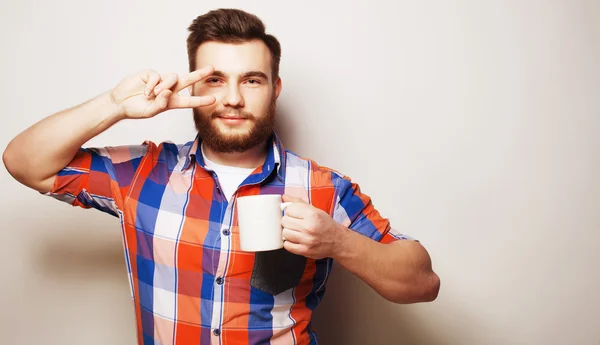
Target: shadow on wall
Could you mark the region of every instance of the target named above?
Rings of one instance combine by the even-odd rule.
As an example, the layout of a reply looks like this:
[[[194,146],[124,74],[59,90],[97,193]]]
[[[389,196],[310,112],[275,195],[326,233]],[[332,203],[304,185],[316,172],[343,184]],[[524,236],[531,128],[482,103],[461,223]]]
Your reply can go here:
[[[397,305],[384,299],[366,284],[339,265],[334,264],[334,268],[329,280],[324,299],[314,313],[313,326],[317,333],[320,343],[326,345],[344,344],[349,345],[369,344],[378,345],[431,345],[452,344],[449,340],[436,331],[436,325],[423,318],[417,310],[420,306],[416,304],[410,305]]]
[[[58,202],[41,200],[31,206],[35,210],[15,235],[22,246],[23,264],[19,272],[11,272],[19,278],[15,283],[16,289],[0,316],[12,320],[8,327],[25,330],[33,324],[37,332],[6,331],[9,341],[2,343],[21,344],[52,344],[65,343],[109,344],[131,344],[135,342],[135,323],[119,223],[117,219],[93,210],[84,210],[70,207]],[[2,291],[10,293],[11,289],[5,287]]]
[[[109,216],[93,210],[63,210],[63,219],[57,222],[54,220],[51,226],[55,230],[48,233],[36,243],[35,254],[33,262],[35,271],[46,279],[69,280],[104,280],[108,278],[118,281],[120,285],[127,282],[127,273],[121,235],[120,225]]]
[[[35,270],[41,274],[46,278],[69,279],[81,280],[82,279],[104,279],[109,276],[124,280],[127,280],[123,249],[119,243],[99,243],[95,241],[87,240],[78,241],[77,243],[63,238],[52,238],[47,241],[44,246],[40,247],[37,252],[36,265]]]
[[[293,112],[287,108],[291,108],[284,102],[279,101],[277,104],[275,124],[275,128],[274,129],[278,136],[282,141],[285,148],[292,151],[295,151],[295,149],[298,145],[293,144],[298,142],[300,136],[297,131],[300,121],[293,117]]]

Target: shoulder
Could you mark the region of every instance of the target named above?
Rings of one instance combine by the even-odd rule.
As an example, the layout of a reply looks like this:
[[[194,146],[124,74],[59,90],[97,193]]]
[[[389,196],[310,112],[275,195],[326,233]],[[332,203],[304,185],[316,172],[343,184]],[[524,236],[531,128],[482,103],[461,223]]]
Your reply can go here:
[[[156,142],[149,140],[145,140],[141,145],[133,146],[138,152],[151,157],[155,160],[168,160],[170,159],[188,155],[194,142],[180,143],[176,143],[172,141],[168,141]]]
[[[147,164],[155,165],[161,162],[165,163],[169,166],[176,165],[179,160],[184,159],[189,155],[193,142],[181,144],[177,144],[171,141],[154,142],[150,140],[146,140],[140,144],[132,145],[125,145],[81,148],[81,154],[87,154],[92,156],[99,156],[109,160],[112,164],[125,166],[129,164],[133,164],[137,166],[143,162],[147,162]]]
[[[289,177],[303,178],[310,179],[310,183],[312,187],[333,187],[338,188],[349,182],[350,184],[350,178],[338,170],[322,164],[312,159],[301,156],[291,151],[286,150],[286,175]]]

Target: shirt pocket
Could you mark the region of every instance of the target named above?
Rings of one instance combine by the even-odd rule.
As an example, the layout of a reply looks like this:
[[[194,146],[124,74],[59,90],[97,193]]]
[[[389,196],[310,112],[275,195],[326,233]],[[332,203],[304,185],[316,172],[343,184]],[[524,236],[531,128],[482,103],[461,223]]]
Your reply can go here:
[[[289,252],[283,248],[277,250],[258,252],[255,253],[254,265],[251,277],[251,286],[272,295],[276,295],[296,286],[299,284],[304,272],[306,265],[306,257],[294,254]]]

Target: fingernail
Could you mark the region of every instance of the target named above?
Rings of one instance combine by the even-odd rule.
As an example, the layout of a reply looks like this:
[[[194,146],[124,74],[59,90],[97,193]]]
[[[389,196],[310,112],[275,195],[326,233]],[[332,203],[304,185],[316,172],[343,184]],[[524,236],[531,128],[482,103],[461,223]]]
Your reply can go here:
[[[150,94],[150,90],[148,89],[147,88],[144,92],[145,96],[148,96]]]
[[[157,95],[163,90],[159,87],[156,87],[154,90],[155,95]]]

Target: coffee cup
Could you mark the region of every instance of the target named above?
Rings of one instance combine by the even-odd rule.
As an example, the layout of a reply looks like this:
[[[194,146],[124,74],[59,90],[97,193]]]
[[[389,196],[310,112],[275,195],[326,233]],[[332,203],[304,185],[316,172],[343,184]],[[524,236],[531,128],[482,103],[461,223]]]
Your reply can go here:
[[[281,220],[283,215],[283,211],[292,203],[288,202],[282,202],[281,195],[276,194],[262,195],[245,196],[237,198],[237,208],[240,248],[243,251],[254,252],[275,250],[283,247],[283,241]]]

